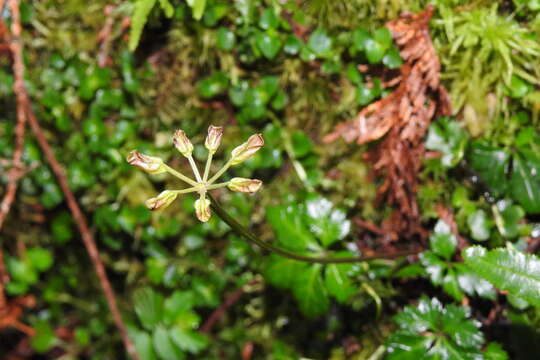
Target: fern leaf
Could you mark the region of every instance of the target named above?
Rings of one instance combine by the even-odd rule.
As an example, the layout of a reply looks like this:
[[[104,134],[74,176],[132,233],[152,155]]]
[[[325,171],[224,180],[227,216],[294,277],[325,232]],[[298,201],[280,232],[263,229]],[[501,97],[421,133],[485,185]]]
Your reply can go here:
[[[133,16],[131,25],[129,43],[129,47],[130,51],[134,51],[138,45],[142,31],[147,21],[149,15],[157,0],[138,0],[135,4],[135,8]],[[160,0],[161,4],[162,0]]]
[[[540,306],[540,259],[534,255],[521,253],[515,250],[500,248],[489,251],[480,246],[475,246],[466,249],[463,254],[465,260],[472,270],[481,277],[486,279],[499,289],[508,291],[510,294],[524,299],[535,305]]]

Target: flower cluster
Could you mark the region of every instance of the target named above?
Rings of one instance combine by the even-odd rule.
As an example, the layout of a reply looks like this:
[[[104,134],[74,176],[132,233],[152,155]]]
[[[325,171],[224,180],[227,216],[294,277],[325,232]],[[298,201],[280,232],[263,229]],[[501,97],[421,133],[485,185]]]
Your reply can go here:
[[[176,148],[189,162],[195,176],[195,180],[184,175],[165,164],[161,158],[145,155],[136,150],[131,151],[127,157],[128,163],[138,167],[151,174],[170,173],[192,186],[181,190],[165,190],[157,196],[146,201],[146,206],[151,210],[156,210],[166,208],[181,194],[195,192],[199,193],[199,199],[195,201],[195,209],[198,220],[205,222],[211,218],[210,202],[206,197],[207,191],[223,187],[227,187],[233,191],[245,193],[253,193],[259,190],[262,184],[259,179],[235,178],[223,183],[215,183],[228,168],[238,164],[252,157],[264,144],[264,140],[261,134],[252,135],[247,141],[234,149],[231,153],[231,157],[222,168],[209,178],[209,174],[213,156],[220,144],[223,131],[223,127],[210,126],[205,142],[205,146],[209,152],[204,172],[202,176],[192,156],[193,146],[183,130],[178,130],[174,133],[173,142]]]

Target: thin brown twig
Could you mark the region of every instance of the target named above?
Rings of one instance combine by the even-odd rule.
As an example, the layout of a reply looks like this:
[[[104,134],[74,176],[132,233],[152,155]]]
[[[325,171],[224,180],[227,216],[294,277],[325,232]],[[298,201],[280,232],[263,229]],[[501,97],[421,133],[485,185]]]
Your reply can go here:
[[[87,221],[78,204],[73,193],[69,187],[67,179],[60,164],[56,158],[31,107],[29,102],[25,104],[25,108],[30,126],[44,154],[56,177],[62,191],[66,199],[68,206],[79,229],[83,243],[93,264],[101,285],[114,321],[120,333],[127,352],[134,360],[139,360],[139,357],[133,344],[129,338],[126,328],[118,308],[114,292],[106,274],[105,268],[101,259],[93,236],[88,226]]]
[[[18,0],[10,0],[9,3],[12,19],[10,43],[10,48],[13,58],[13,71],[15,79],[13,89],[16,96],[17,108],[17,122],[15,130],[15,146],[13,154],[12,166],[8,174],[8,182],[3,200],[0,204],[0,229],[1,229],[15,199],[18,183],[21,176],[23,167],[22,158],[24,142],[25,128],[26,118],[24,108],[24,103],[27,102],[27,95],[24,89],[24,66],[22,54],[22,46],[20,38],[21,32],[19,5]]]
[[[18,123],[16,131],[17,137],[17,144],[23,140],[25,118],[28,122],[43,152],[57,179],[66,199],[68,206],[79,229],[82,240],[93,264],[114,321],[119,331],[128,354],[135,360],[140,360],[133,344],[129,338],[126,328],[118,308],[114,292],[106,274],[105,268],[100,258],[96,244],[88,226],[86,219],[69,187],[67,179],[61,167],[45,137],[42,129],[32,109],[23,80],[24,66],[20,41],[21,28],[20,23],[18,0],[9,0],[12,8],[13,26],[12,50],[14,59],[14,70],[16,79],[15,90],[17,97],[17,109]],[[18,169],[15,157],[13,169]],[[6,207],[2,207],[3,212]]]

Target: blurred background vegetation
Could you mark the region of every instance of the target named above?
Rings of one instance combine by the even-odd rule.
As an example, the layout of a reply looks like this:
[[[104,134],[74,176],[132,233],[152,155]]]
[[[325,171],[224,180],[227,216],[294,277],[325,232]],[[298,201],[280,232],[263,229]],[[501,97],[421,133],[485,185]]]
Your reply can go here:
[[[70,187],[88,219],[129,332],[141,359],[478,359],[533,359],[540,345],[538,297],[503,287],[474,269],[459,251],[473,244],[536,253],[540,234],[540,147],[539,124],[540,96],[540,0],[423,0],[125,0],[45,0],[20,3],[26,73],[25,83],[35,112],[59,161],[63,164]],[[23,157],[25,168],[15,202],[1,230],[0,243],[9,280],[2,285],[8,301],[28,296],[34,301],[16,316],[35,331],[34,337],[10,326],[0,328],[0,359],[123,359],[127,356],[74,221],[56,179],[30,130],[26,133]],[[441,77],[452,101],[452,116],[434,120],[426,138],[426,148],[439,156],[425,157],[417,197],[427,238],[401,239],[382,245],[376,231],[368,231],[355,220],[381,225],[393,208],[375,200],[381,182],[363,156],[371,145],[348,144],[340,139],[327,145],[321,141],[338,123],[351,120],[365,106],[388,95],[394,88],[385,85],[388,74],[396,74],[404,61],[384,24],[405,12],[420,12],[429,4],[436,5],[429,31],[442,64]],[[170,175],[149,176],[129,166],[124,157],[133,149],[162,158],[175,168],[189,174],[189,165],[172,146],[172,132],[183,128],[195,145],[194,158],[202,165],[206,158],[204,140],[210,124],[225,127],[221,148],[215,155],[216,170],[234,147],[256,132],[263,133],[266,144],[253,159],[229,171],[228,175],[261,179],[264,187],[255,195],[215,192],[225,209],[265,240],[304,254],[350,255],[367,249],[391,251],[412,244],[426,251],[417,257],[342,265],[308,265],[272,255],[248,244],[215,215],[208,223],[199,223],[194,215],[194,195],[183,196],[166,210],[151,213],[143,203],[164,189],[182,188]],[[15,142],[16,106],[10,55],[0,56],[0,150],[1,182],[6,185]],[[5,5],[0,18],[9,28],[13,17]],[[539,274],[525,285],[540,290]],[[441,205],[452,213],[451,220],[440,211]]]

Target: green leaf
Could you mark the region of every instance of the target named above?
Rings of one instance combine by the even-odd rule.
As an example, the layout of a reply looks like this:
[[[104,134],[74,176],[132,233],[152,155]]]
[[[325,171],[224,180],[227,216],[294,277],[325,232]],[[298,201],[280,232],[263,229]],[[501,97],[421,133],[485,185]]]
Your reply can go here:
[[[500,195],[505,192],[507,185],[506,177],[508,170],[510,155],[507,151],[488,145],[481,141],[476,141],[472,143],[469,157],[470,157],[472,168],[477,171],[480,177],[490,188],[496,195]]]
[[[444,307],[436,298],[430,299],[422,296],[417,307],[408,306],[393,318],[400,329],[387,340],[387,359],[477,359],[482,357],[480,349],[484,341],[483,335],[479,329],[480,325],[477,321],[469,319],[470,315],[468,308],[451,305]]]
[[[229,80],[226,75],[222,72],[216,72],[211,76],[206,78],[199,81],[197,85],[199,94],[204,98],[211,98],[222,93],[227,89]]]
[[[330,264],[325,267],[325,285],[327,289],[329,294],[335,297],[339,302],[344,303],[348,300],[350,296],[356,292],[356,289],[353,285],[348,275],[352,267],[352,264]]]
[[[159,2],[160,6],[165,13],[166,17],[170,18],[172,17],[174,13],[174,9],[169,0],[159,0]]]
[[[288,206],[282,205],[280,206],[268,207],[266,211],[267,220],[276,232],[277,238],[280,243],[291,249],[318,249],[319,247],[315,239],[308,230],[303,222],[302,214],[299,205],[290,205]]]
[[[342,239],[350,232],[350,221],[347,220],[345,212],[339,209],[334,209],[331,201],[321,197],[317,196],[310,199],[306,202],[306,208],[307,216],[306,221],[309,226],[310,231],[317,236],[320,241],[325,248]]]
[[[47,321],[41,320],[34,325],[34,329],[36,333],[30,340],[32,347],[36,352],[41,353],[45,353],[57,344],[58,340],[56,337],[53,329]]]
[[[436,225],[434,231],[430,237],[430,246],[433,251],[438,255],[448,260],[454,253],[457,245],[457,241],[456,237],[452,234],[451,230],[448,224],[441,220],[439,220]]]
[[[481,277],[487,280],[500,290],[504,290],[515,296],[522,298],[537,306],[540,306],[540,259],[534,255],[521,253],[515,250],[500,248],[489,251],[482,247],[478,246],[473,246],[464,250],[463,257],[465,261],[471,268],[475,272]]]
[[[200,20],[203,16],[206,5],[206,0],[187,0],[188,5],[192,8],[193,18],[196,20]]]
[[[520,98],[522,98],[533,89],[532,85],[528,83],[519,77],[515,75],[513,75],[511,79],[510,85],[507,89],[507,93],[510,97],[515,99]]]
[[[460,263],[454,263],[454,267],[457,273],[457,279],[460,289],[466,293],[471,296],[477,295],[481,297],[491,299],[495,299],[496,293],[494,288],[491,283],[477,276],[466,264]]]
[[[232,50],[235,46],[236,40],[235,34],[226,28],[222,27],[220,27],[217,32],[216,44],[219,49],[226,51]]]
[[[332,44],[332,40],[325,30],[321,29],[318,29],[311,33],[307,43],[308,47],[312,50],[315,55],[319,57],[326,57],[331,54]]]
[[[265,57],[271,61],[279,52],[282,46],[282,42],[278,34],[274,32],[259,32],[255,37],[256,42],[257,46]]]
[[[169,335],[175,344],[183,350],[187,351],[194,354],[197,354],[207,346],[209,342],[207,337],[203,334],[193,331],[189,331],[176,326],[169,330]]]
[[[530,150],[522,150],[513,157],[513,169],[509,185],[510,185],[511,194],[513,199],[520,203],[526,212],[535,214],[540,213],[540,159],[537,154]]]
[[[391,47],[393,41],[391,32],[385,27],[381,27],[374,32],[373,35],[374,40],[378,43],[381,47],[385,51]]]
[[[509,359],[508,354],[505,352],[500,344],[494,342],[490,342],[486,348],[485,347],[484,356],[485,360],[505,360]]]
[[[263,29],[266,30],[271,29],[269,28],[276,29],[279,25],[279,20],[278,16],[277,16],[274,8],[272,7],[273,8],[268,8],[263,11],[260,18],[259,22],[259,26]]]
[[[446,117],[443,117],[432,123],[430,126],[426,142],[426,149],[440,151],[442,154],[441,162],[443,166],[450,168],[456,166],[463,157],[468,138],[464,130],[459,126],[458,122]]]
[[[36,269],[41,272],[46,270],[50,268],[53,263],[53,257],[50,251],[46,249],[38,247],[34,247],[36,248],[31,248],[27,250],[26,255],[32,266]]]
[[[520,220],[524,217],[525,213],[521,207],[517,205],[513,205],[511,201],[507,200],[501,200],[496,203],[497,204],[492,206],[493,215],[494,215],[495,222],[499,231],[504,237],[509,238],[513,238],[519,235],[519,224]]]
[[[448,265],[443,261],[434,253],[430,251],[426,251],[420,254],[420,260],[422,264],[425,268],[430,277],[433,284],[437,285],[441,285],[443,280],[445,271]]]
[[[131,21],[130,33],[128,46],[130,51],[134,51],[139,43],[142,31],[147,21],[148,16],[150,13],[156,2],[156,0],[137,0],[134,7],[134,12]]]
[[[184,355],[180,349],[172,342],[169,334],[166,328],[160,325],[154,330],[152,338],[152,342],[155,350],[161,360],[177,360],[184,359]]]
[[[163,297],[150,288],[142,288],[135,291],[133,299],[135,311],[141,322],[144,327],[150,330],[154,328],[158,323],[162,321],[163,315]]]
[[[354,30],[352,34],[352,37],[353,47],[358,50],[364,50],[366,47],[366,43],[368,40],[372,40],[371,36],[368,31],[367,31],[363,29],[359,28],[355,30]]]
[[[271,105],[274,110],[280,110],[284,109],[288,102],[288,98],[287,94],[283,91],[280,90],[276,95],[273,100],[272,99]]]
[[[322,266],[319,264],[308,265],[306,270],[297,275],[293,289],[292,289],[302,311],[305,315],[312,318],[322,314],[328,310],[329,306],[329,300],[321,275]]]
[[[479,209],[467,216],[467,221],[471,234],[472,238],[479,241],[484,241],[489,239],[492,225],[492,222],[488,219],[485,210]]]
[[[365,43],[365,50],[367,58],[370,64],[374,64],[380,62],[383,58],[385,53],[385,49],[376,41],[372,39],[368,39]]]
[[[353,63],[349,63],[346,68],[346,75],[349,80],[353,83],[359,85],[361,84],[363,80],[363,76],[362,75],[355,64]]]
[[[386,66],[391,69],[395,69],[399,68],[403,65],[403,61],[399,52],[399,49],[396,47],[391,47],[389,51],[385,54],[382,60],[382,63]]]
[[[264,274],[266,279],[275,286],[281,288],[292,288],[295,282],[295,276],[305,271],[308,266],[306,263],[282,257],[278,255],[272,254],[267,261]]]
[[[137,352],[141,360],[157,360],[157,356],[154,351],[151,337],[148,333],[144,332],[137,332],[133,337],[133,341]]]
[[[294,35],[291,34],[286,38],[284,46],[284,51],[286,54],[293,55],[297,55],[299,52],[303,44],[302,43],[300,39]]]

